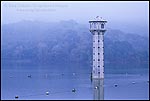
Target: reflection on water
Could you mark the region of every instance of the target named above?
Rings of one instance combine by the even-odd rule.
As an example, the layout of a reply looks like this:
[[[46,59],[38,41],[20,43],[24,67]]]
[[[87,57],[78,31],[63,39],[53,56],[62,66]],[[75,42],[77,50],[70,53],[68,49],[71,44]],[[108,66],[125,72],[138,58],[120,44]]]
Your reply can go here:
[[[94,79],[93,82],[93,99],[96,100],[104,100],[104,79]]]

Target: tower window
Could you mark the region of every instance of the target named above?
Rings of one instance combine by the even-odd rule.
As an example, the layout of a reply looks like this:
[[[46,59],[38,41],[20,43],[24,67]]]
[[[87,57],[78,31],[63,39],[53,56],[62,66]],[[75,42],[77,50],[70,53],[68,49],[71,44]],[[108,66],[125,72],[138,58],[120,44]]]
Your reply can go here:
[[[94,28],[96,28],[96,23],[94,23]]]
[[[100,55],[100,53],[97,54]]]
[[[98,48],[100,48],[99,46]]]
[[[92,54],[95,55],[95,53]]]
[[[98,67],[100,67],[99,65]]]
[[[100,59],[97,60],[100,61]]]
[[[100,72],[97,73],[100,74]]]
[[[92,60],[95,61],[95,59]]]
[[[101,24],[101,28],[104,28],[104,24]]]
[[[97,41],[100,42],[100,40]]]

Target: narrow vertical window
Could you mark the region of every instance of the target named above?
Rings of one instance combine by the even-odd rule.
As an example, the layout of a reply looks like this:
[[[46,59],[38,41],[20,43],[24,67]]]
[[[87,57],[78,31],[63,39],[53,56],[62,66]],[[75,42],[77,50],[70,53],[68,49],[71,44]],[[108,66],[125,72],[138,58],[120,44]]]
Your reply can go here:
[[[103,29],[104,28],[104,24],[101,24],[101,28]]]
[[[96,30],[96,23],[94,23],[94,27]]]

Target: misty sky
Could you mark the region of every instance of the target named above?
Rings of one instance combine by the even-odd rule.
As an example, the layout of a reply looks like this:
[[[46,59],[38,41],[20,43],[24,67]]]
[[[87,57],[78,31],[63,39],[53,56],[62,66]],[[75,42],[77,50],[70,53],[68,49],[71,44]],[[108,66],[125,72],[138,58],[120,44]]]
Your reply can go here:
[[[23,20],[43,21],[46,22],[57,22],[61,20],[68,20],[72,19],[78,21],[76,22],[87,24],[89,20],[93,19],[97,16],[101,16],[105,19],[108,20],[109,24],[110,25],[114,26],[118,24],[118,26],[128,24],[135,26],[134,25],[144,26],[149,26],[149,2],[147,1],[128,2],[126,1],[117,2],[112,1],[102,2],[82,1],[74,2],[76,1],[63,2],[59,1],[47,2],[49,1],[41,2],[43,1],[37,2],[29,2],[25,1],[19,2],[4,2],[4,0],[1,4],[2,10],[2,24],[4,24],[16,22]]]

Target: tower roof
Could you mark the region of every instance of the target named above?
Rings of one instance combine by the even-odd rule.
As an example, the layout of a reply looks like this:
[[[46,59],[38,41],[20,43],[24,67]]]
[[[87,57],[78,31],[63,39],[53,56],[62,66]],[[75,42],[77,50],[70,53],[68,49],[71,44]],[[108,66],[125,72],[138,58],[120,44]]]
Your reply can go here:
[[[100,16],[100,19],[98,15],[94,20],[90,20],[89,23],[92,22],[106,22],[104,23],[108,22],[101,17]]]

